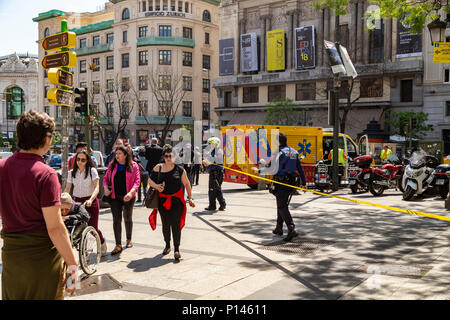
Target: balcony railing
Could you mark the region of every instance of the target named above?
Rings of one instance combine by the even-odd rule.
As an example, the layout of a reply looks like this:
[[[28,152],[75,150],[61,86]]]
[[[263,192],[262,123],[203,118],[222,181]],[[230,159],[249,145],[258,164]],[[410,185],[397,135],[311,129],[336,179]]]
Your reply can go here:
[[[166,45],[173,46],[177,46],[193,48],[195,47],[195,42],[193,39],[189,39],[181,37],[166,37],[154,36],[151,36],[147,37],[137,38],[137,46],[161,46]]]
[[[150,115],[152,116],[147,116],[147,121],[144,116],[136,116],[135,119],[135,124],[140,124],[138,125],[147,124],[165,124],[167,119],[163,116],[158,116]],[[194,121],[193,117],[177,116],[176,115],[172,122],[172,124],[177,125],[192,125]]]
[[[114,44],[105,43],[107,44],[103,44],[91,47],[86,47],[80,48],[75,50],[76,54],[78,57],[81,56],[99,53],[105,52],[112,51],[113,45]]]

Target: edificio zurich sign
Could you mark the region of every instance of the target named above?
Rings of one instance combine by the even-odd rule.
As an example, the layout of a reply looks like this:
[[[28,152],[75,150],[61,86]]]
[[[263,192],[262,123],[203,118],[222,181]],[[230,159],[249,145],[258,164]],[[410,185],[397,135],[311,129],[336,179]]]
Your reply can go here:
[[[169,16],[178,17],[186,17],[186,15],[185,13],[175,12],[146,12],[145,15],[146,17],[153,16],[160,16],[171,17]]]

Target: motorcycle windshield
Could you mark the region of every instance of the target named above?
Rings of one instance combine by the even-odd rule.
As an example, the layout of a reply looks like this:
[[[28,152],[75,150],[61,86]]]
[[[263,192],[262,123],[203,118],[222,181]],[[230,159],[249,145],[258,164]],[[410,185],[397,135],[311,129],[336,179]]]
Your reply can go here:
[[[419,152],[414,152],[410,160],[410,166],[413,168],[419,168],[425,165],[426,163],[426,154]]]

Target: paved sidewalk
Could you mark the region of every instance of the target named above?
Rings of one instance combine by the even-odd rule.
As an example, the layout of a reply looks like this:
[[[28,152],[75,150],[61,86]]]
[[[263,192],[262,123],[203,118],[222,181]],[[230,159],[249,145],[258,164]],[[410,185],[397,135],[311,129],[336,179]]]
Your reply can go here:
[[[182,235],[180,251],[182,256],[180,263],[174,263],[173,252],[166,256],[161,255],[164,245],[159,216],[157,229],[153,232],[147,223],[150,210],[140,207],[134,209],[133,248],[124,250],[120,257],[107,256],[103,258],[96,276],[108,274],[121,286],[66,299],[139,299],[263,299],[450,299],[450,276],[450,224],[446,222],[394,212],[308,193],[294,196],[291,203],[291,210],[297,229],[302,235],[289,245],[270,232],[275,225],[276,207],[274,197],[266,191],[251,191],[247,186],[224,183],[227,210],[223,212],[206,212],[202,210],[208,205],[207,192],[207,175],[201,175],[200,186],[194,186],[195,208],[189,208]],[[375,198],[369,194],[350,195],[347,188],[337,194],[373,202],[450,216],[444,208],[444,202],[434,197],[403,202],[399,192],[389,192],[383,197]],[[114,248],[111,212],[105,208],[101,213],[99,224],[108,244],[108,252]]]

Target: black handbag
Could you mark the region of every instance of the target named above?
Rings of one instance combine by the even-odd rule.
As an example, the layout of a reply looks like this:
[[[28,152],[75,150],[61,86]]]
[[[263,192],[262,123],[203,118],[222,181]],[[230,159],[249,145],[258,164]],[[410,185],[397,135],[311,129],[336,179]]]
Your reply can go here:
[[[157,209],[159,205],[159,192],[155,189],[151,187],[150,187],[144,199],[144,204],[146,208],[153,209]],[[161,165],[159,170],[156,184],[159,184],[159,180],[161,171]]]
[[[102,202],[111,204],[112,200],[111,195],[108,196],[104,194],[102,198]],[[108,185],[108,188],[111,189],[111,185]]]

